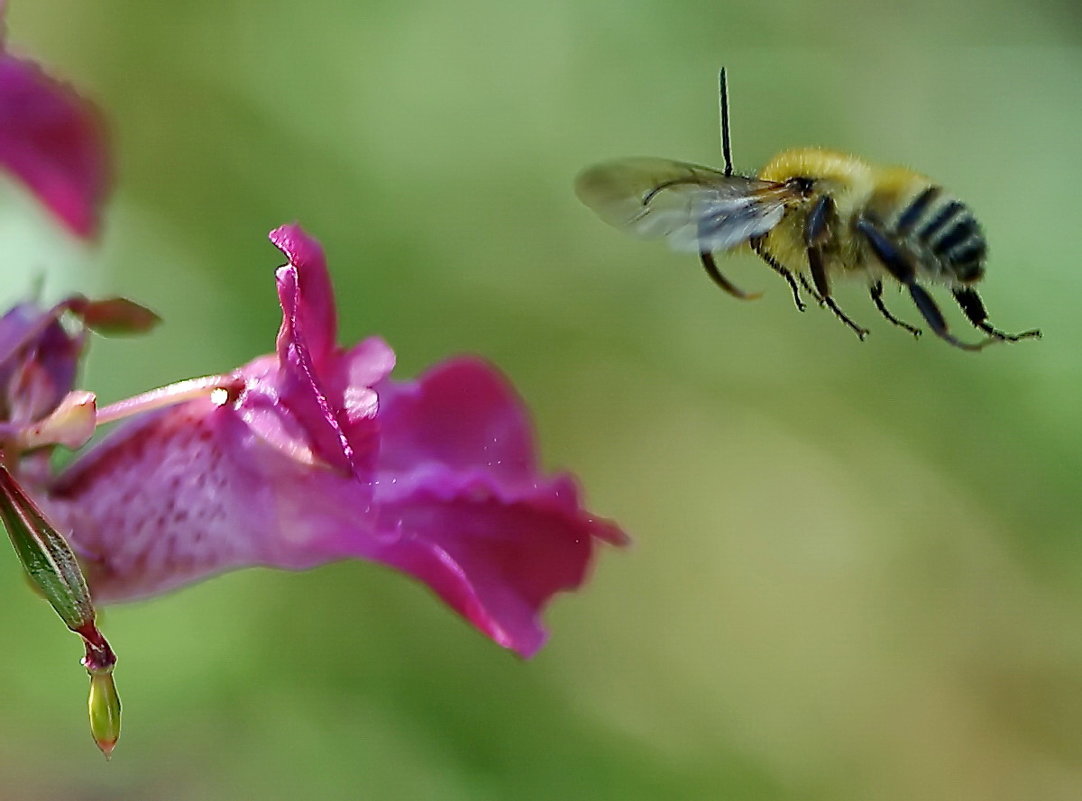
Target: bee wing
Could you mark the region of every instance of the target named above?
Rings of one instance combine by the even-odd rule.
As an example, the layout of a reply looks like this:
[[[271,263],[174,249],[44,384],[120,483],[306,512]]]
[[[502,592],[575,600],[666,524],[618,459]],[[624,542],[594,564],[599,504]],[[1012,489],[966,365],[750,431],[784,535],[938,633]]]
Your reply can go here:
[[[690,252],[725,250],[770,231],[782,218],[786,201],[798,196],[787,185],[736,175],[729,176],[710,168],[657,158],[632,158],[601,163],[585,170],[576,179],[575,187],[578,198],[609,224],[644,238],[665,237],[673,250]]]

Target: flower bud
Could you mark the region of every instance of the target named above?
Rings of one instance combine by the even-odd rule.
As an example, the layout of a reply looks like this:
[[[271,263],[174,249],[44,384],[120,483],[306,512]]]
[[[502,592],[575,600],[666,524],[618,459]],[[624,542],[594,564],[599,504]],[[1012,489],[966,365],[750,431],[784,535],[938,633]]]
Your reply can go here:
[[[106,758],[110,758],[113,749],[120,735],[121,723],[121,705],[111,671],[100,673],[91,673],[88,705],[90,726],[93,739]]]
[[[86,391],[74,391],[67,394],[48,417],[23,429],[17,438],[16,443],[20,449],[27,450],[55,444],[59,444],[73,450],[78,449],[90,439],[96,427],[96,399],[94,394]]]

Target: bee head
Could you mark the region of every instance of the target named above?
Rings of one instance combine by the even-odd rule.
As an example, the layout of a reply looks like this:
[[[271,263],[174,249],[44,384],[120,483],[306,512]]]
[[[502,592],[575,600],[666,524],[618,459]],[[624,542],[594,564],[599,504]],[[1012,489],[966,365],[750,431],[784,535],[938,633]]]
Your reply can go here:
[[[815,180],[805,176],[796,176],[790,179],[790,184],[796,188],[800,193],[805,198],[810,196],[814,188]]]

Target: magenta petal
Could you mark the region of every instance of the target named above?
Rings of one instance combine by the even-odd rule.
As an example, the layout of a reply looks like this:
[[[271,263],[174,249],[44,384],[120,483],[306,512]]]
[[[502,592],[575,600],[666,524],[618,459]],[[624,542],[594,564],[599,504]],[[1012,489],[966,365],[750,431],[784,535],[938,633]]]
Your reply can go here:
[[[563,481],[548,482],[525,494],[505,493],[482,476],[467,480],[437,471],[399,498],[382,497],[379,502],[381,530],[394,533],[395,541],[373,557],[420,578],[469,621],[501,645],[529,658],[543,645],[546,635],[540,620],[541,611],[555,593],[578,588],[586,578],[598,538],[623,542],[623,535],[611,524],[591,519],[572,502],[572,509],[562,508],[561,491],[574,497],[574,486]]]
[[[369,488],[350,477],[301,459],[259,436],[231,406],[216,407],[209,399],[189,402],[142,418],[122,427],[61,475],[52,488],[48,508],[71,532],[69,540],[86,567],[88,582],[97,601],[126,600],[155,595],[230,569],[262,564],[301,570],[329,560],[333,551],[327,541],[334,530],[326,525],[325,512],[347,513],[354,526],[363,531],[373,526]]]
[[[86,238],[94,236],[98,228],[100,208],[108,191],[110,174],[104,128],[94,107],[75,93],[70,87],[47,76],[37,64],[0,53],[0,165],[18,177],[77,235]]]
[[[388,381],[378,387],[381,395],[381,431],[385,443],[380,464],[382,470],[407,470],[420,463],[434,461],[453,468],[481,468],[508,479],[530,477],[536,468],[530,427],[525,409],[505,379],[493,368],[478,359],[460,358],[433,369],[421,381],[398,384]]]
[[[66,300],[48,310],[42,310],[32,303],[17,304],[0,319],[0,400],[5,411],[5,420],[18,423],[27,423],[48,415],[72,388],[86,338],[83,332],[69,332],[59,319],[67,307]]]
[[[539,620],[540,612],[555,593],[579,587],[586,577],[598,539],[621,545],[627,540],[617,526],[590,517],[580,506],[575,485],[570,477],[545,478],[537,472],[526,410],[497,370],[476,359],[458,359],[435,368],[419,380],[395,387],[389,381],[380,386],[383,431],[375,499],[380,511],[380,529],[395,538],[376,557],[424,580],[452,607],[502,645],[529,657],[543,644],[545,635]]]

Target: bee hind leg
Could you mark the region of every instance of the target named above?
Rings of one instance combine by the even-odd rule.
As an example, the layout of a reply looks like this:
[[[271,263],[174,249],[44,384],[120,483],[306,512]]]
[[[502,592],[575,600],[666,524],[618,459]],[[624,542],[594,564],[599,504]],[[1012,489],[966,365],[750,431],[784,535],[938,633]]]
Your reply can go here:
[[[763,236],[750,238],[749,243],[754,252],[767,264],[787,281],[790,287],[795,305],[801,313],[806,310],[806,306],[802,299],[795,279],[792,272],[773,257],[765,248],[763,244]],[[807,291],[813,293],[801,274],[801,279]]]
[[[990,344],[1001,341],[994,338],[987,339],[975,344],[962,342],[956,338],[950,333],[944,318],[937,305],[928,293],[919,284],[912,283],[907,286],[914,302],[934,333],[941,338],[958,348],[971,351],[978,351]]]
[[[870,295],[878,311],[889,321],[893,324],[904,329],[917,337],[921,336],[922,330],[903,321],[894,316],[885,306],[882,299],[883,289],[882,281],[875,281],[870,288]]]
[[[1017,334],[1009,334],[998,330],[987,323],[987,313],[980,297],[976,291],[969,288],[953,289],[953,295],[967,318],[976,328],[998,339],[1013,342],[1028,338],[1041,338],[1040,330],[1030,330]]]
[[[737,287],[721,274],[712,255],[709,251],[700,251],[700,258],[705,270],[712,280],[723,290],[734,297],[744,300],[753,300],[760,297],[762,293],[747,293]]]
[[[938,306],[928,293],[917,283],[914,269],[891,239],[874,223],[863,217],[857,220],[856,227],[864,236],[878,259],[895,278],[905,286],[918,309],[933,332],[939,337],[950,344],[963,350],[977,351],[990,344],[1001,341],[995,338],[987,339],[979,343],[973,344],[963,342],[952,335]]]

